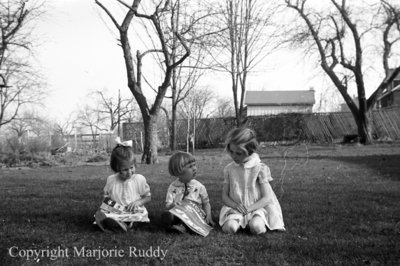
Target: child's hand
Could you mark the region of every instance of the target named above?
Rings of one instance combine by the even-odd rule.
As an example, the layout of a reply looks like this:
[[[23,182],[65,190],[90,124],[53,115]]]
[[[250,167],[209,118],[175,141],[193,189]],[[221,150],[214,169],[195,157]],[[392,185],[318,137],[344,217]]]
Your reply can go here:
[[[173,208],[174,206],[175,208],[175,203],[174,202],[166,204],[166,209],[169,210]]]
[[[246,215],[248,213],[247,209],[244,205],[240,204],[238,204],[235,208],[237,211],[244,215]]]
[[[176,201],[172,202],[166,205],[166,209],[169,210],[173,208],[178,205],[181,205],[181,202],[179,201]]]
[[[178,205],[181,205],[181,201],[174,201],[170,203],[169,202],[166,206],[166,209],[169,210],[173,208]]]
[[[133,202],[126,206],[126,210],[131,211],[129,212],[134,212],[136,209],[142,205],[140,200]]]
[[[177,205],[181,205],[182,203],[182,201],[180,200],[175,200],[174,202],[173,200],[173,205],[176,206]]]
[[[207,216],[205,220],[206,220],[206,222],[212,226],[216,225],[215,224],[215,222],[213,221],[211,216]]]

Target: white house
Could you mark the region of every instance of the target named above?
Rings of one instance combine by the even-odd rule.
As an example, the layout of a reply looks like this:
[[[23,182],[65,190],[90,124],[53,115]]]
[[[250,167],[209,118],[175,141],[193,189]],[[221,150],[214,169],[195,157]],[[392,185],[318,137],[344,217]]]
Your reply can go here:
[[[311,113],[313,106],[315,103],[315,94],[314,90],[293,90],[289,91],[246,91],[244,102],[245,105],[247,105],[247,116],[252,116],[273,115],[283,113]]]

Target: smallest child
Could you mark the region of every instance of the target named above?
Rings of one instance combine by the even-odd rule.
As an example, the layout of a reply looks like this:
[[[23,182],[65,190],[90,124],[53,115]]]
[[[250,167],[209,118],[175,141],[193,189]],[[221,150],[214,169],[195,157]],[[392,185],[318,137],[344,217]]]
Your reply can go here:
[[[214,221],[212,219],[210,202],[205,186],[195,179],[197,167],[196,168],[195,158],[189,153],[177,151],[170,157],[168,166],[170,175],[176,177],[176,180],[171,183],[167,191],[166,200],[166,210],[162,216],[162,220],[167,229],[174,229],[183,233],[187,232],[187,228],[180,219],[169,212],[168,210],[172,209],[176,205],[180,205],[184,201],[190,201],[196,205],[204,221],[212,226],[214,225]]]
[[[118,137],[116,140],[117,144],[111,153],[110,166],[115,173],[108,177],[103,193],[103,202],[100,208],[95,215],[96,224],[104,231],[125,232],[132,227],[134,222],[149,222],[148,213],[144,205],[151,200],[150,188],[144,176],[136,173],[136,162],[131,142],[121,142]]]

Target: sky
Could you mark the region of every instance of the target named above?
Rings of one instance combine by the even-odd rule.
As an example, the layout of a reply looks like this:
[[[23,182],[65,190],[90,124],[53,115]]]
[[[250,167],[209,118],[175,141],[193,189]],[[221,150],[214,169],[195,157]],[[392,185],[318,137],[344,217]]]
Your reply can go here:
[[[86,0],[49,0],[46,9],[46,13],[38,24],[35,32],[40,40],[40,44],[36,49],[36,57],[50,92],[45,108],[55,117],[63,117],[85,101],[85,97],[90,90],[119,87],[122,91],[126,86],[126,81],[122,55],[117,42],[99,16],[94,1]]]
[[[102,12],[93,0],[47,0],[46,7],[46,13],[37,24],[35,31],[36,38],[40,39],[40,45],[35,49],[37,60],[50,92],[45,104],[45,111],[51,118],[64,119],[74,110],[83,105],[87,99],[87,94],[92,90],[106,89],[117,93],[120,89],[122,95],[131,95],[128,88],[124,63],[121,49],[117,44],[116,36],[113,25],[107,26],[105,22],[108,18]],[[315,78],[315,71],[309,66],[301,62],[301,54],[283,52],[267,58],[269,65],[267,71],[261,71],[250,79],[248,85],[248,90],[292,90],[299,89],[306,90],[312,87],[316,88],[320,86]],[[232,97],[229,79],[226,75],[215,75],[202,81],[222,97]]]

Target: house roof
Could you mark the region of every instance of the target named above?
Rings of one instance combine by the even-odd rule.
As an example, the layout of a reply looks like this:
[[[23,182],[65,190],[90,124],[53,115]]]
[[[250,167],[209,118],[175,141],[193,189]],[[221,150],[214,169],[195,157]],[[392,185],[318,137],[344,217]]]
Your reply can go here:
[[[259,105],[263,106],[270,105],[312,105],[315,103],[314,90],[293,90],[291,91],[246,91],[244,103],[250,106]]]
[[[380,100],[386,97],[391,94],[392,94],[396,91],[400,91],[400,85],[398,85],[398,86],[389,91],[386,92],[381,95],[378,99],[379,100]]]
[[[400,73],[393,79],[396,80],[400,80]],[[392,74],[395,69],[389,69],[389,71],[388,75]]]

